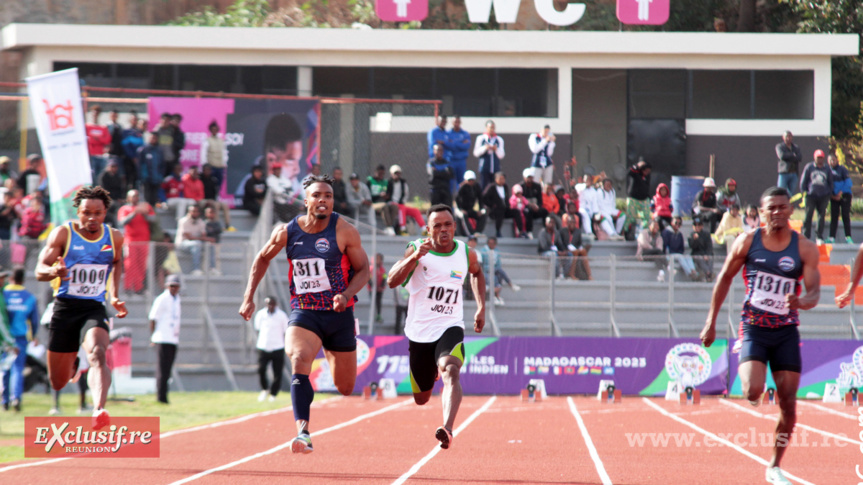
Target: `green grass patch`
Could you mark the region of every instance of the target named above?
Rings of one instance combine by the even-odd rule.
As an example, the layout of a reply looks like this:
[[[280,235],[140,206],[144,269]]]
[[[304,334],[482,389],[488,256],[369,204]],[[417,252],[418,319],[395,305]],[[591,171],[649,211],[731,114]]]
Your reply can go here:
[[[249,414],[290,406],[290,393],[280,393],[275,402],[257,402],[258,392],[173,392],[169,394],[170,405],[158,404],[153,394],[136,396],[134,402],[118,401],[109,401],[107,407],[112,416],[143,417],[159,417],[161,432],[192,427]],[[11,411],[0,411],[0,463],[23,460],[24,418],[28,416],[47,416],[52,404],[52,399],[49,394],[37,393],[25,393],[23,401],[22,411],[18,413]],[[61,409],[64,416],[76,416],[78,398],[77,394],[65,393],[61,395]],[[286,429],[293,430],[291,425],[292,417],[291,413],[286,413]],[[316,400],[329,398],[332,394],[316,393]],[[89,412],[82,416],[90,416]]]

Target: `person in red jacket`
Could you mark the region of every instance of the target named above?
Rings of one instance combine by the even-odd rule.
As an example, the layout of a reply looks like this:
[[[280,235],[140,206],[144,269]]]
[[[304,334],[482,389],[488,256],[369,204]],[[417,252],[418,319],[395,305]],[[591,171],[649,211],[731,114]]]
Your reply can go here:
[[[663,228],[666,225],[671,223],[673,214],[673,206],[668,187],[665,183],[661,183],[657,186],[656,193],[652,199],[651,206],[653,214],[653,219],[659,219],[662,223]]]
[[[182,178],[183,187],[184,187],[183,193],[185,198],[190,199],[199,204],[203,200],[205,195],[203,181],[199,175],[197,166],[190,166],[187,171],[187,172]]]
[[[107,160],[105,154],[111,142],[111,134],[107,127],[98,124],[98,120],[102,110],[101,106],[95,104],[91,109],[92,122],[85,125],[92,175],[93,181],[102,172],[105,167]]]

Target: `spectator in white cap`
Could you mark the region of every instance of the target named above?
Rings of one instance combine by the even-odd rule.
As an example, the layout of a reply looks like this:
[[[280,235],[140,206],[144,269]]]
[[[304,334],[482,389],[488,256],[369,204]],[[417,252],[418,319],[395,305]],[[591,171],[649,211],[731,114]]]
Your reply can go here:
[[[532,228],[532,219],[539,219],[544,220],[550,213],[543,207],[542,202],[543,195],[541,185],[535,181],[535,173],[533,167],[528,167],[522,171],[523,180],[520,185],[523,191],[524,196],[528,202],[525,214],[525,221],[528,226]],[[531,219],[530,223],[527,219]]]
[[[716,185],[714,179],[710,177],[705,177],[703,184],[703,189],[697,193],[692,203],[692,217],[698,216],[704,224],[705,228],[709,229],[711,234],[715,232],[723,212],[718,206],[716,192]]]
[[[460,228],[466,235],[483,233],[487,217],[485,208],[483,208],[481,203],[482,193],[476,178],[475,172],[471,170],[467,170],[464,175],[464,180],[460,185],[456,197],[456,209],[461,213],[461,217],[464,224],[460,224]]]

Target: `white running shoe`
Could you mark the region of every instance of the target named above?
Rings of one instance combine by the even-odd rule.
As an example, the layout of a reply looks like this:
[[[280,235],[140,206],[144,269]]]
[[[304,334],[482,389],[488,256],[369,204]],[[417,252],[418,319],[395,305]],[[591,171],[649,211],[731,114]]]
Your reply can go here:
[[[302,433],[291,441],[291,449],[292,453],[297,453],[308,454],[314,452],[311,441],[310,434]]]
[[[276,396],[270,395],[268,397],[268,402],[275,402],[276,398],[274,397]]]
[[[495,304],[500,306],[504,306],[505,305],[505,301],[500,297],[495,297]]]
[[[666,275],[665,270],[660,269],[657,276],[657,281],[660,282],[665,282],[665,277]]]
[[[268,392],[269,391],[263,390],[262,390],[259,395],[257,400],[259,401],[257,402],[262,402],[267,398]]]
[[[514,283],[512,283],[511,288],[513,291],[517,292],[521,290],[521,287],[518,285]]]
[[[57,416],[62,414],[60,409],[56,407],[54,407],[50,409],[48,413],[51,416]]]
[[[453,436],[451,432],[444,425],[436,429],[435,435],[436,439],[440,442],[440,447],[443,449],[448,449],[451,445],[453,440]]]
[[[766,471],[766,479],[767,483],[773,484],[784,485],[792,485],[792,482],[787,479],[779,467],[769,467]]]

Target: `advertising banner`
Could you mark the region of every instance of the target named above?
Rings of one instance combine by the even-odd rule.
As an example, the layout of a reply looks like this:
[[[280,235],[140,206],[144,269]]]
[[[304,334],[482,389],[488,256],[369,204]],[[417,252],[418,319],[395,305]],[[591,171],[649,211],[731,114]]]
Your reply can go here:
[[[589,394],[597,392],[600,380],[613,380],[616,387],[625,394],[649,396],[663,396],[670,381],[693,386],[708,394],[723,394],[728,386],[727,340],[718,340],[708,349],[703,348],[697,339],[595,338],[557,337],[466,337],[464,341],[466,358],[461,371],[461,382],[464,392],[470,394],[517,394],[531,379],[542,378],[548,394]],[[408,341],[404,336],[358,336],[358,372],[355,391],[360,392],[363,386],[387,377],[394,380],[399,393],[410,393]],[[335,390],[326,359],[320,358],[314,362],[311,377],[314,388],[323,391]],[[438,381],[436,390],[442,386]]]
[[[92,183],[84,117],[77,69],[69,69],[26,79],[29,102],[45,164],[49,190],[52,223],[56,225],[68,221],[75,213],[70,203],[78,188]]]

